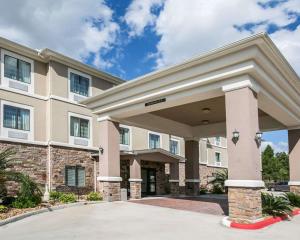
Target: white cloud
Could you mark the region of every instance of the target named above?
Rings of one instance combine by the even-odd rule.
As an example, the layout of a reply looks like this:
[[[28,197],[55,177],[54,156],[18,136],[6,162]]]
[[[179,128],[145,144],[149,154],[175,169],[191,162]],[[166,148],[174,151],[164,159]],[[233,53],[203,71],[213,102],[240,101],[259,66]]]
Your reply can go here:
[[[129,6],[124,17],[124,20],[129,27],[129,29],[130,27],[129,36],[133,37],[136,36],[140,36],[143,32],[145,27],[149,25],[152,26],[155,22],[157,17],[153,12],[153,8],[161,6],[164,1],[165,0],[133,0]]]
[[[281,26],[294,22],[296,17],[291,15],[286,15],[287,11],[300,11],[300,0],[293,0],[280,4],[275,8],[263,8],[257,4],[258,0],[232,0],[228,1],[220,0],[209,1],[205,0],[190,0],[186,1],[178,0],[166,0],[162,9],[159,14],[158,18],[154,22],[149,14],[151,5],[145,3],[143,8],[133,8],[129,11],[131,16],[140,16],[142,20],[136,19],[133,23],[136,34],[141,34],[147,23],[152,26],[156,32],[161,38],[157,45],[156,59],[158,68],[177,63],[191,57],[223,45],[240,39],[249,35],[250,31],[238,31],[234,26],[240,26],[246,23],[262,23],[251,30],[254,33],[267,30],[267,26],[271,23]],[[294,68],[300,72],[299,48],[300,36],[300,27],[294,32],[283,30],[277,32],[271,36],[289,61],[293,64]],[[152,20],[146,21],[143,16],[147,15]]]
[[[112,46],[117,36],[120,27],[112,19],[112,10],[106,5],[104,0],[72,0],[56,1],[24,0],[20,1],[16,0],[4,1],[6,0],[0,0],[1,9],[0,22],[0,36],[4,37],[22,44],[28,45],[29,47],[41,49],[46,47],[58,51],[76,59],[83,60],[91,56],[89,54],[95,54],[94,64],[98,67],[108,67],[110,63],[102,59],[101,53],[108,51]]]
[[[288,153],[288,143],[286,142],[280,142],[276,143],[269,141],[263,141],[261,147],[261,151],[264,151],[267,146],[270,145],[273,149],[275,153],[280,152],[284,152]]]

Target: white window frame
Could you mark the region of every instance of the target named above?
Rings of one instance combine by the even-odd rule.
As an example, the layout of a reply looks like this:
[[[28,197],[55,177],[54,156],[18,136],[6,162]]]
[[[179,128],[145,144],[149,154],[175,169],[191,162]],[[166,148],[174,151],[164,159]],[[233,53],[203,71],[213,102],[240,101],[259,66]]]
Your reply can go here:
[[[170,139],[170,143],[172,141],[176,141],[178,144],[178,153],[175,155],[180,155],[181,154],[180,149],[180,140],[176,138],[172,137]],[[170,150],[171,153],[171,146],[169,146]]]
[[[5,101],[6,100],[1,100],[1,108],[0,112],[1,116],[1,136],[5,138],[15,139],[19,139],[20,138],[15,138],[9,137],[8,131],[12,132],[21,133],[27,134],[28,138],[23,140],[32,141],[34,141],[34,108],[31,106],[21,104],[13,102]],[[30,114],[30,130],[28,131],[18,129],[8,128],[4,127],[3,120],[4,122],[4,105],[6,105],[10,106],[24,109],[29,110]]]
[[[34,94],[34,62],[33,60],[23,56],[17,54],[6,50],[4,49],[0,49],[1,51],[1,84],[2,86],[7,88],[14,89],[14,91],[21,92],[27,92],[33,94]],[[30,83],[26,83],[13,79],[8,78],[4,76],[4,56],[7,55],[20,60],[27,62],[31,64]],[[28,91],[24,91],[22,90],[9,87],[9,81],[16,82],[21,85],[27,86],[28,87]]]
[[[123,144],[120,143],[120,150],[127,151],[133,150],[132,149],[132,127],[130,126],[125,125],[121,124],[119,126],[120,128],[124,128],[129,129],[129,145]]]
[[[215,164],[213,165],[220,167],[222,166],[222,158],[221,157],[222,155],[220,151],[215,151],[214,154],[214,162]],[[220,162],[217,162],[216,159],[216,154],[217,152],[220,156]]]
[[[216,146],[221,146],[222,144],[221,140],[222,142],[222,140],[220,136],[219,137],[215,137],[214,140]],[[220,140],[218,143],[217,138],[221,139]]]
[[[159,136],[160,140],[160,144],[159,148],[162,148],[162,134],[156,132],[150,131],[149,130],[147,135],[148,137],[147,141],[148,139],[148,149],[152,149],[150,147],[150,134],[156,135]]]
[[[68,68],[68,96],[69,100],[70,100],[74,102],[74,96],[79,96],[77,97],[85,99],[92,96],[92,77],[89,75],[74,69],[70,68]],[[73,73],[89,79],[89,83],[88,96],[85,96],[71,92],[71,73]]]
[[[69,144],[77,146],[88,147],[92,147],[93,141],[93,137],[92,133],[93,133],[92,129],[93,129],[92,117],[75,113],[71,112],[68,112],[68,128]],[[89,120],[89,138],[84,138],[71,136],[71,130],[70,132],[71,122],[71,116],[83,119]],[[88,145],[86,146],[80,145],[75,143],[76,138],[77,139],[87,141],[88,141]]]

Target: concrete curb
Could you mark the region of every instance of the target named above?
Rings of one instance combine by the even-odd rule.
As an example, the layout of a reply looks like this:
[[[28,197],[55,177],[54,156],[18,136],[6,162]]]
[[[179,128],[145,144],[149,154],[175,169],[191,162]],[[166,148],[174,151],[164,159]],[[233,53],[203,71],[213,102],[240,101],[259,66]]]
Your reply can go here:
[[[0,221],[0,226],[4,226],[4,225],[18,221],[31,216],[36,215],[47,212],[51,212],[57,210],[73,207],[78,206],[88,205],[101,203],[105,203],[107,201],[85,201],[83,202],[79,202],[66,204],[50,207],[46,207],[41,209],[35,210],[22,214],[5,219]]]
[[[282,216],[280,217],[269,217],[262,220],[258,221],[254,223],[248,223],[250,224],[242,223],[238,223],[229,220],[229,217],[224,217],[221,222],[223,226],[230,228],[233,228],[247,230],[256,230],[264,228],[268,226],[284,220],[288,219],[288,216]],[[300,214],[300,209],[296,209],[292,212],[292,216],[295,216]]]

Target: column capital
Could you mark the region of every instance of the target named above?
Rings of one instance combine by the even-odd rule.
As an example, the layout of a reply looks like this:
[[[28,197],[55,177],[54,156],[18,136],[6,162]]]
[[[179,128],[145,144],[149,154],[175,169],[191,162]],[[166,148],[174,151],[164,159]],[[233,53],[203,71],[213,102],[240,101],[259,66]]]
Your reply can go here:
[[[245,80],[237,82],[222,86],[222,91],[225,92],[231,91],[247,87],[251,89],[255,92],[258,93],[260,90],[260,88],[257,83],[253,80],[251,79],[247,79],[249,80]]]
[[[144,179],[136,178],[129,178],[128,181],[131,182],[142,182],[143,180]]]
[[[120,177],[102,176],[100,176],[96,178],[98,179],[96,180],[103,182],[121,182],[122,180],[122,178]]]
[[[265,183],[263,181],[259,180],[226,180],[225,182],[225,186],[230,187],[239,187],[256,188],[263,188],[265,187]]]

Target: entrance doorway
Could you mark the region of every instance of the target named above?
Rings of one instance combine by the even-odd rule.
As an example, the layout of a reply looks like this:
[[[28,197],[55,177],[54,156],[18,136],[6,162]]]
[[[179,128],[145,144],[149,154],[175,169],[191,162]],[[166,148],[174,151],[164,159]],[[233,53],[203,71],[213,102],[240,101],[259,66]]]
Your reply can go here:
[[[141,169],[142,181],[142,196],[153,195],[157,194],[156,193],[156,169],[150,168],[143,168]]]

